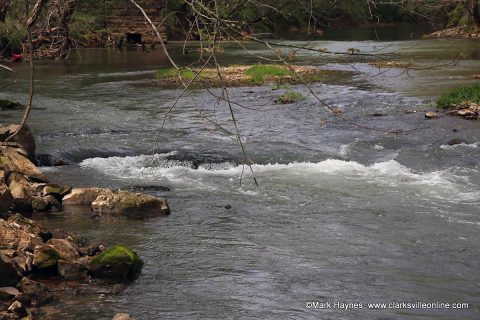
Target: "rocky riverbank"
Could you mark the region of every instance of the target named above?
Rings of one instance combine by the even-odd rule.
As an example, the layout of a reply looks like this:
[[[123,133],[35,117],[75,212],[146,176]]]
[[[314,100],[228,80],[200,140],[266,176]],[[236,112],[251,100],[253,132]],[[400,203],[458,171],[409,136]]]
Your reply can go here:
[[[480,29],[465,27],[467,26],[461,26],[457,27],[449,28],[443,30],[437,31],[427,35],[422,36],[425,39],[449,38],[457,38],[476,39],[480,39]]]
[[[135,252],[126,246],[118,245],[107,248],[103,245],[89,241],[74,233],[48,230],[30,218],[40,215],[61,214],[63,206],[89,206],[95,217],[141,218],[167,215],[170,211],[165,199],[145,194],[98,188],[73,188],[69,186],[50,183],[46,175],[34,164],[35,154],[35,142],[27,126],[11,143],[0,142],[0,275],[0,319],[47,319],[48,315],[40,308],[54,299],[48,284],[59,282],[73,281],[88,284],[94,279],[108,279],[114,283],[135,279],[141,272],[143,262]],[[0,137],[3,141],[17,127],[11,126],[0,127]],[[117,319],[130,319],[121,314]]]

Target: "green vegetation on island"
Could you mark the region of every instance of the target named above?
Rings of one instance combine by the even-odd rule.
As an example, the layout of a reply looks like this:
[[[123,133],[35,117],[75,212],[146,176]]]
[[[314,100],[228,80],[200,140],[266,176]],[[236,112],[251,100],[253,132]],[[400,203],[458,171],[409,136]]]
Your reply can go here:
[[[468,85],[459,87],[446,92],[439,97],[436,102],[438,107],[445,109],[449,109],[457,107],[463,105],[469,105],[473,103],[476,104],[480,104],[480,84],[476,84],[472,85]]]
[[[239,66],[222,67],[217,70],[216,68],[182,68],[178,69],[170,68],[157,69],[156,78],[160,85],[169,86],[175,86],[193,80],[193,84],[198,87],[200,85],[205,84],[209,86],[219,86],[223,85],[236,86],[251,86],[271,84],[277,85],[286,84],[295,84],[317,82],[321,81],[325,78],[326,71],[316,67],[300,66],[287,66],[283,65],[265,64],[267,65]]]

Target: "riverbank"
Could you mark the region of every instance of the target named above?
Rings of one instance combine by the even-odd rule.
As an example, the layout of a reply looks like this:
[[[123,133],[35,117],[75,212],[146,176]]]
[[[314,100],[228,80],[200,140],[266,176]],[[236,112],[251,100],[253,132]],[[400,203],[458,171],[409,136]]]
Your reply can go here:
[[[165,199],[140,193],[97,188],[73,188],[69,186],[50,183],[47,177],[35,164],[35,141],[28,127],[24,127],[11,143],[0,142],[0,275],[0,319],[18,319],[26,317],[30,319],[46,319],[52,311],[43,307],[56,299],[52,290],[62,286],[95,286],[106,281],[112,284],[132,281],[139,275],[144,263],[133,250],[123,245],[105,246],[86,239],[75,233],[58,230],[49,230],[30,218],[61,215],[65,206],[86,207],[91,210],[91,214],[83,218],[100,220],[108,218],[110,222],[127,218],[139,219],[169,215],[170,210]],[[4,140],[17,129],[16,125],[0,127],[0,139]]]
[[[480,29],[471,27],[463,26],[459,26],[457,27],[449,28],[437,31],[423,36],[423,39],[437,39],[441,38],[458,39],[480,39]]]

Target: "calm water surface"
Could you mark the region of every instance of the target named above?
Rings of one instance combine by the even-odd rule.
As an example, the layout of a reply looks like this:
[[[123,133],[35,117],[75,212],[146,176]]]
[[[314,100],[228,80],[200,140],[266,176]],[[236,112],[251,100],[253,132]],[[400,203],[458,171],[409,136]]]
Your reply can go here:
[[[256,164],[253,169],[260,186],[255,188],[251,174],[241,166],[243,157],[235,141],[235,133],[226,104],[204,90],[195,90],[182,97],[160,133],[163,117],[180,91],[162,88],[152,83],[154,70],[169,63],[160,51],[79,50],[68,62],[42,62],[38,67],[36,104],[29,123],[37,138],[38,153],[50,153],[70,163],[67,167],[43,168],[51,180],[78,186],[127,187],[133,185],[157,185],[172,188],[169,192],[151,192],[167,197],[173,211],[169,217],[140,221],[94,221],[87,210],[67,210],[61,215],[41,221],[51,227],[75,230],[85,236],[109,244],[124,243],[132,246],[146,262],[142,275],[122,292],[114,295],[108,285],[92,290],[82,287],[61,289],[53,307],[58,319],[111,319],[114,312],[125,311],[140,319],[480,319],[480,123],[442,116],[436,120],[424,120],[422,112],[406,114],[406,110],[431,110],[431,99],[449,87],[474,82],[473,75],[480,72],[480,42],[465,40],[390,41],[359,41],[314,41],[311,46],[342,52],[354,47],[363,52],[395,52],[394,60],[414,63],[420,70],[379,69],[370,65],[371,58],[318,56],[307,52],[298,52],[293,63],[323,66],[334,72],[325,78],[325,84],[314,84],[310,87],[326,104],[341,111],[348,121],[329,115],[304,85],[293,87],[308,97],[297,105],[275,106],[274,99],[289,88],[251,87],[230,90],[246,149]],[[469,309],[451,310],[427,309],[367,309],[367,302],[469,302]],[[1,84],[14,79],[18,83],[1,91],[0,98],[25,100],[27,67],[18,65],[16,74],[0,80]],[[257,60],[231,43],[219,59],[226,64],[253,63]],[[362,303],[362,310],[306,309],[306,301]],[[168,44],[178,61],[189,64],[195,57],[180,55],[181,43]],[[1,122],[14,122],[21,116],[18,112],[1,112]],[[247,43],[253,53],[272,56],[267,48]],[[461,54],[465,59],[447,67],[429,69],[433,65],[449,64]],[[389,135],[381,130],[413,130],[409,134]],[[462,138],[466,143],[449,147],[448,140]]]

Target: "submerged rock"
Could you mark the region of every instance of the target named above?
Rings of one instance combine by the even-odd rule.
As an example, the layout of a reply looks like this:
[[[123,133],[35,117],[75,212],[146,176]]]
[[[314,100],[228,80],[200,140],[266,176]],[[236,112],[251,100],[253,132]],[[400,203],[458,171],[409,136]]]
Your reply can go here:
[[[107,249],[92,259],[89,265],[89,272],[92,276],[101,278],[132,279],[139,275],[143,266],[143,262],[133,250],[123,245],[117,245]]]
[[[22,104],[8,100],[0,99],[0,109],[3,110],[19,110],[24,108]]]
[[[36,161],[38,166],[43,166],[47,167],[56,166],[61,166],[68,165],[68,163],[51,155],[47,154],[37,154],[36,157]]]
[[[146,217],[168,215],[170,212],[167,202],[164,198],[156,197],[140,193],[134,193],[123,191],[117,192],[118,193],[100,195],[92,204],[92,211],[102,214],[106,214],[121,215],[133,218],[142,218]]]

